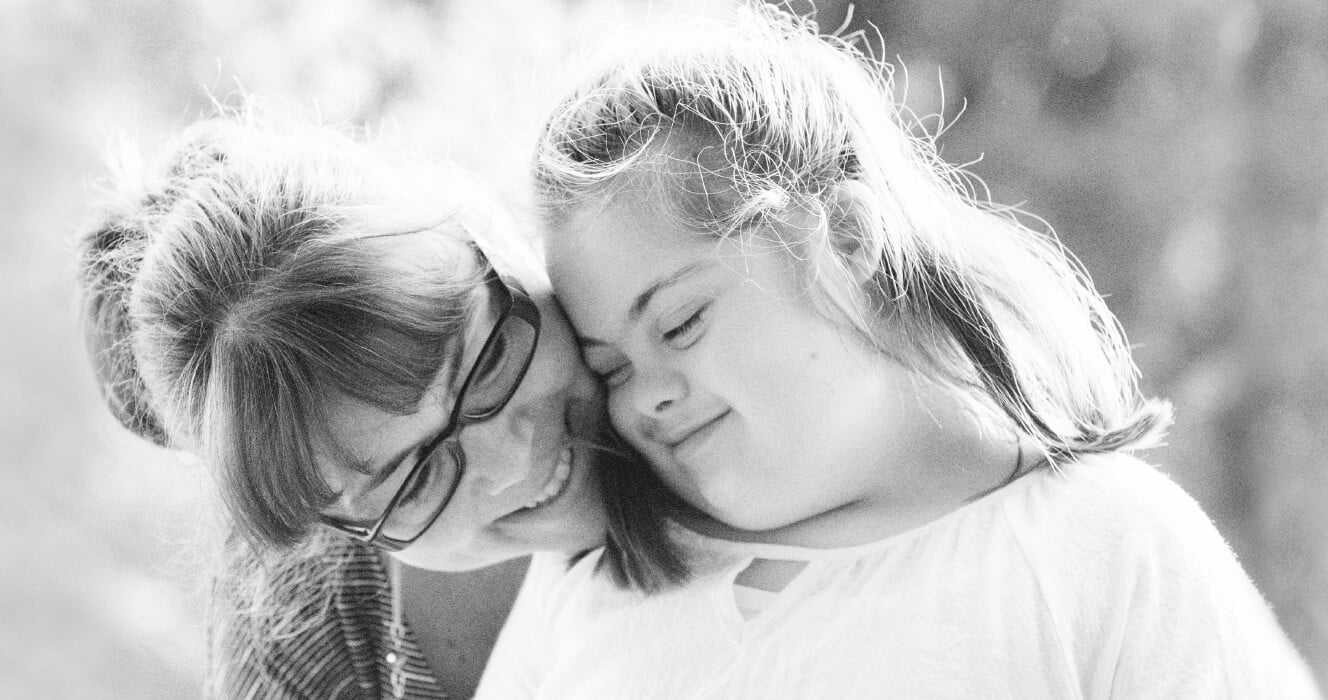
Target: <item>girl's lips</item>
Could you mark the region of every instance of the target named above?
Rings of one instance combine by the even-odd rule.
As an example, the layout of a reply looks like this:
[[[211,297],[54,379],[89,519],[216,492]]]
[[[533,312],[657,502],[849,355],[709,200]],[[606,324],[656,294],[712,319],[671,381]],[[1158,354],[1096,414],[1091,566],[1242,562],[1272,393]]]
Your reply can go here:
[[[719,430],[725,418],[729,415],[729,411],[725,411],[702,425],[671,446],[670,449],[676,461],[685,462],[696,455],[709,441],[712,436]]]

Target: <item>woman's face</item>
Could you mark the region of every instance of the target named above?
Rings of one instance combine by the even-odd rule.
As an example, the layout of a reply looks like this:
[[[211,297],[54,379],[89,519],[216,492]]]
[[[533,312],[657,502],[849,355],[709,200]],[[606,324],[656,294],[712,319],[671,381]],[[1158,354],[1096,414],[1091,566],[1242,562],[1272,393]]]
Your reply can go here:
[[[742,530],[771,531],[888,498],[898,476],[892,465],[904,464],[937,435],[936,426],[919,403],[910,371],[873,350],[816,311],[788,253],[770,243],[723,241],[680,228],[670,217],[630,192],[550,233],[546,246],[553,287],[577,330],[585,361],[607,383],[612,423],[681,497],[719,522]]]
[[[485,421],[466,425],[458,435],[467,468],[444,511],[414,543],[394,556],[415,567],[438,570],[468,570],[539,551],[574,553],[600,545],[604,541],[605,521],[595,468],[597,453],[584,447],[601,429],[606,418],[599,386],[581,362],[566,320],[537,272],[506,270],[517,274],[541,312],[541,331],[533,360],[515,393],[500,413]],[[356,511],[366,507],[380,513],[414,465],[421,446],[439,434],[448,421],[454,397],[495,323],[492,314],[475,313],[470,320],[465,354],[455,371],[440,371],[440,383],[424,398],[417,413],[397,416],[349,398],[331,406],[331,430],[350,457],[371,466],[369,471],[394,470],[383,482],[363,493],[374,475],[325,466],[324,473],[343,498],[326,513],[350,512],[349,499],[360,498]],[[488,309],[486,288],[476,289],[475,309]]]

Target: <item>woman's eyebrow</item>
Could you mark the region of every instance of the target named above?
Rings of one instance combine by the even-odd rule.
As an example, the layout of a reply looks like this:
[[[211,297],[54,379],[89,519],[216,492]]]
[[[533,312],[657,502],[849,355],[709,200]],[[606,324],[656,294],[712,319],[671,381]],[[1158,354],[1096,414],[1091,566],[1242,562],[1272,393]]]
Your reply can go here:
[[[385,482],[394,473],[401,467],[408,457],[419,452],[425,443],[426,442],[410,445],[400,452],[386,460],[382,468],[376,468],[371,460],[353,460],[347,465],[351,471],[367,475],[370,477],[360,488],[352,500],[358,500],[371,493]]]
[[[363,484],[358,494],[354,495],[352,500],[358,500],[371,493],[392,476],[410,456],[415,455],[417,460],[423,449],[438,437],[438,433],[433,433],[418,443],[409,445],[399,452],[385,460],[383,468],[377,468],[371,459],[350,458],[345,465],[351,471],[369,476],[371,478]],[[457,381],[461,362],[448,360],[441,371],[447,373],[449,387]],[[464,355],[466,343],[464,335],[459,342],[459,352]]]

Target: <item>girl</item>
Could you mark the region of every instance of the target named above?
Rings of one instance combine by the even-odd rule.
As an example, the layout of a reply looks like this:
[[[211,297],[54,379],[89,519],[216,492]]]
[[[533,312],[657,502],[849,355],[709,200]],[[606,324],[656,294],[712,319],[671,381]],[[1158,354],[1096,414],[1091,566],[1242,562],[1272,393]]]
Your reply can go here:
[[[748,9],[734,27],[667,36],[663,48],[617,62],[573,94],[554,114],[540,143],[534,172],[548,226],[548,266],[588,365],[607,382],[612,423],[692,508],[676,512],[674,534],[688,549],[695,576],[690,585],[648,598],[592,582],[595,554],[566,572],[536,563],[480,688],[483,698],[905,698],[1314,697],[1313,681],[1260,596],[1206,516],[1175,484],[1128,452],[1154,443],[1170,420],[1166,404],[1140,398],[1124,337],[1101,298],[1053,239],[964,194],[954,171],[904,128],[882,70],[846,43],[772,10]]]
[[[196,123],[183,134],[160,165],[138,178],[120,172],[101,215],[80,239],[80,278],[89,349],[109,407],[125,426],[156,443],[194,452],[213,473],[231,530],[211,612],[213,649],[210,696],[283,698],[464,696],[471,693],[522,572],[521,565],[455,575],[540,550],[569,556],[620,538],[633,544],[610,569],[624,584],[655,585],[634,555],[669,554],[636,497],[619,486],[636,466],[597,446],[604,442],[602,392],[579,361],[567,325],[548,294],[547,281],[519,230],[452,170],[303,123],[251,112]],[[606,514],[600,497],[623,492],[625,507]],[[676,561],[649,571],[677,571]]]

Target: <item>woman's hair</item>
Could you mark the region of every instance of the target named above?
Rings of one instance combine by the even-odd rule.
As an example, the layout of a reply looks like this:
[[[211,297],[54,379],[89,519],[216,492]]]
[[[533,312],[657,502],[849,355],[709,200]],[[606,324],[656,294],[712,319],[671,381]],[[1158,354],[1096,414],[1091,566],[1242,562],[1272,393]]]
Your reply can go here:
[[[747,245],[777,245],[794,258],[819,309],[880,350],[912,365],[934,379],[959,387],[992,423],[1007,426],[1036,440],[1050,462],[1082,454],[1142,446],[1160,436],[1171,418],[1168,405],[1140,397],[1133,362],[1118,323],[1079,266],[1050,234],[1031,230],[1012,210],[998,208],[973,195],[967,174],[939,160],[932,137],[912,135],[905,110],[894,101],[890,71],[848,40],[819,34],[810,23],[768,6],[748,4],[739,9],[738,21],[711,33],[699,27],[671,35],[657,48],[635,51],[581,86],[553,112],[540,141],[533,175],[545,219],[555,230],[626,191],[651,194],[660,210],[686,228],[718,237],[737,236]]]
[[[457,264],[459,246],[444,245],[445,238],[471,238],[463,208],[475,206],[437,174],[331,130],[258,123],[253,116],[206,120],[188,128],[156,171],[141,181],[119,177],[119,191],[82,238],[79,259],[87,342],[108,406],[126,427],[154,442],[194,451],[213,471],[235,530],[256,544],[290,546],[304,539],[335,495],[319,469],[314,446],[335,450],[323,408],[332,398],[349,397],[396,414],[413,413],[447,361],[460,352],[478,270]],[[414,220],[401,215],[413,206]]]
[[[316,623],[340,589],[334,536],[316,529],[319,512],[335,498],[315,459],[315,449],[338,450],[324,411],[330,400],[346,396],[399,415],[415,412],[447,361],[463,352],[464,330],[481,270],[459,263],[464,242],[480,232],[477,200],[463,179],[440,164],[427,164],[252,102],[245,109],[195,123],[180,135],[160,162],[145,166],[129,153],[115,165],[100,212],[79,240],[78,260],[84,328],[90,357],[107,404],[123,426],[154,443],[195,452],[215,480],[227,526],[220,537],[209,619],[221,679],[231,656],[222,647],[239,629],[275,639]]]

